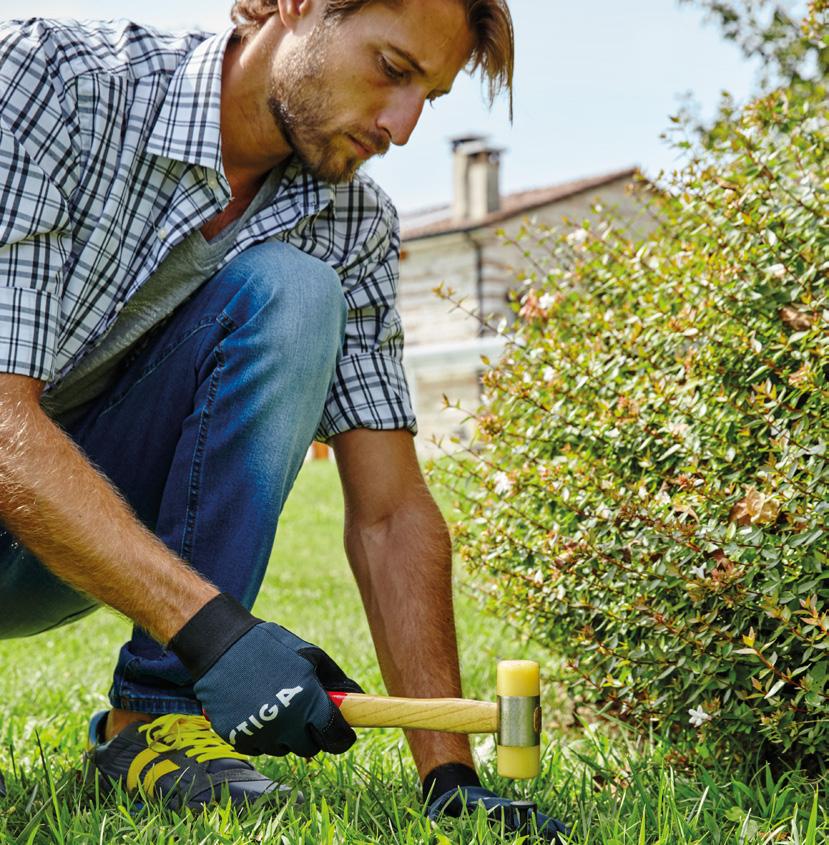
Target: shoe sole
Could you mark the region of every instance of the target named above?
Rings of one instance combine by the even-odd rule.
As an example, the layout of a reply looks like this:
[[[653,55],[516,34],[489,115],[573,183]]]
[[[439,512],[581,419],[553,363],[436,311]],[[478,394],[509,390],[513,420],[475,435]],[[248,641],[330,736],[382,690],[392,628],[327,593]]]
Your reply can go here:
[[[82,784],[85,790],[94,791],[97,785],[103,786],[105,793],[120,791],[132,799],[134,810],[144,810],[149,803],[135,793],[128,793],[122,781],[109,775],[98,767],[91,752],[83,752]],[[305,804],[305,798],[303,793],[284,784],[278,784],[276,788],[261,794],[253,802],[245,798],[234,800],[227,794],[227,798],[239,812],[251,809],[260,809],[265,805],[291,801],[298,806]],[[154,797],[152,803],[177,812],[184,808],[196,811],[209,809],[219,805],[224,806],[227,800],[195,801],[176,805],[180,796],[173,793],[166,796]]]

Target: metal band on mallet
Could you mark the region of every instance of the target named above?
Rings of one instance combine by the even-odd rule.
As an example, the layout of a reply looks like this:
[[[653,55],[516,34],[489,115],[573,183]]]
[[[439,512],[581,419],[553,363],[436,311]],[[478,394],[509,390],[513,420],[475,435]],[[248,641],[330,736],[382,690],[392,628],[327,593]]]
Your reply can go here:
[[[541,722],[539,666],[537,662],[524,660],[500,660],[497,667],[496,690],[498,701],[495,708],[498,715],[496,730],[498,737],[496,749],[498,775],[514,779],[528,779],[538,776],[540,769],[540,734]]]
[[[506,747],[530,747],[539,745],[541,717],[540,696],[497,696],[499,718],[498,722],[497,741],[498,745]]]

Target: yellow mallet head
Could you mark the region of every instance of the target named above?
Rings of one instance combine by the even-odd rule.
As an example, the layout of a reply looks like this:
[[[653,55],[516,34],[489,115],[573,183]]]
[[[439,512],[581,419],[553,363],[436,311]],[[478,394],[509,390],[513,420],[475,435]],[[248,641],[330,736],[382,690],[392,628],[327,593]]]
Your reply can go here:
[[[537,776],[540,769],[540,738],[541,718],[539,665],[533,661],[519,660],[507,660],[498,662],[496,687],[498,708],[497,752],[497,769],[499,775],[514,779],[529,779]]]

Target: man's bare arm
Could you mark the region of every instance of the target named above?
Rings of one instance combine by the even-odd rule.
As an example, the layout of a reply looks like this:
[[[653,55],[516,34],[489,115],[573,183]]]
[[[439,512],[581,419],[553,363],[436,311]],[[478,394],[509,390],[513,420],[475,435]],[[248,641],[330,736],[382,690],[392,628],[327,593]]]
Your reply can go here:
[[[460,697],[461,687],[453,609],[451,578],[451,544],[446,524],[426,486],[418,464],[411,435],[404,431],[382,432],[355,429],[332,439],[345,494],[345,540],[348,557],[361,593],[384,680],[389,694],[416,697]],[[451,761],[473,765],[468,740],[463,736],[411,730],[407,735],[421,778],[438,766]]]
[[[76,589],[120,611],[165,644],[198,610],[218,591],[173,554],[137,518],[110,483],[96,471],[72,441],[45,415],[38,402],[44,383],[24,376],[0,374],[0,518],[7,528],[56,575]]]

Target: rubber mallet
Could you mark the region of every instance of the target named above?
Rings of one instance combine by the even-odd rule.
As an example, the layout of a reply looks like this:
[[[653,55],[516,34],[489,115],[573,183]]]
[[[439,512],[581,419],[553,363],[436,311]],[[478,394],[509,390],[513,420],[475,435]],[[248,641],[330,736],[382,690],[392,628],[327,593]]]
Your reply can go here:
[[[421,699],[386,697],[347,693],[329,693],[347,722],[353,727],[393,727],[469,734],[478,733],[497,733],[497,766],[499,775],[514,779],[529,779],[538,775],[540,767],[540,737],[541,717],[539,667],[536,662],[520,660],[500,661],[497,668],[497,703],[463,699]]]

